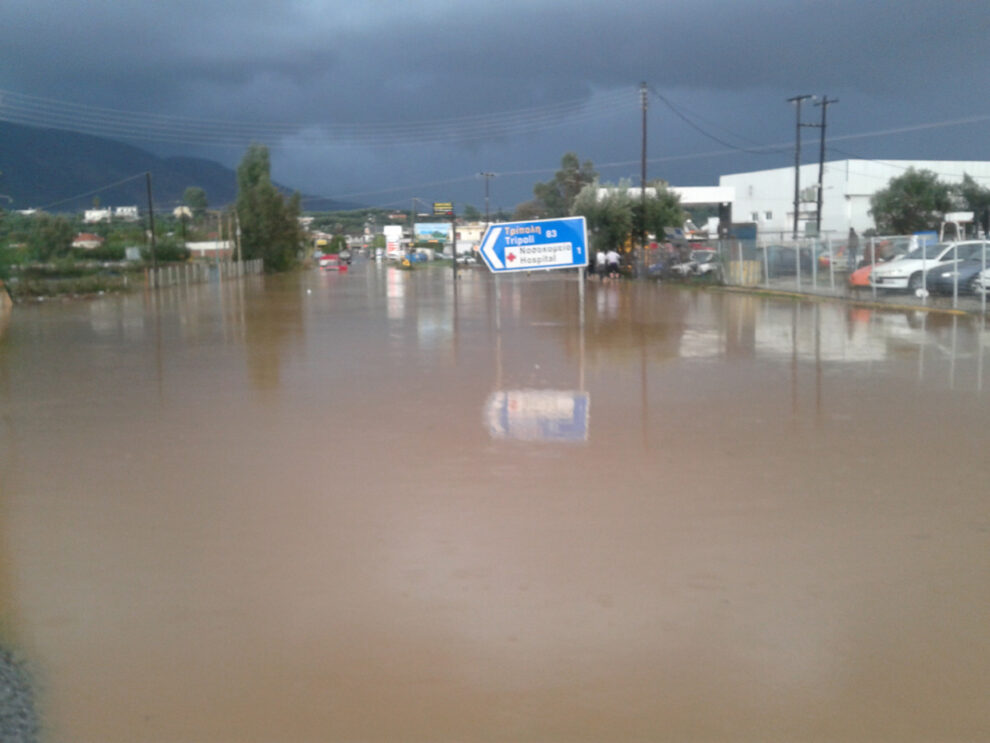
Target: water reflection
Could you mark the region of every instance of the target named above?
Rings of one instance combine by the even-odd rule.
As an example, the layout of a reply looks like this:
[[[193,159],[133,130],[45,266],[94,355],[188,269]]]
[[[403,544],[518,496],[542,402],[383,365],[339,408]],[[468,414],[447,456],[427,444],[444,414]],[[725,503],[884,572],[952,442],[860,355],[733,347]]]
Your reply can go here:
[[[281,284],[275,291],[278,295],[278,302],[252,302],[243,308],[244,338],[249,376],[255,388],[264,391],[278,390],[282,382],[282,368],[285,356],[291,349],[302,348],[306,330],[303,319],[303,294],[295,276],[270,278],[268,282]]]
[[[3,340],[4,334],[9,324],[13,306],[11,301],[4,287],[0,281],[0,343]]]
[[[485,406],[485,418],[492,438],[536,442],[574,442],[587,440],[590,403],[589,393],[572,390],[542,390],[517,390],[497,391],[490,396]]]

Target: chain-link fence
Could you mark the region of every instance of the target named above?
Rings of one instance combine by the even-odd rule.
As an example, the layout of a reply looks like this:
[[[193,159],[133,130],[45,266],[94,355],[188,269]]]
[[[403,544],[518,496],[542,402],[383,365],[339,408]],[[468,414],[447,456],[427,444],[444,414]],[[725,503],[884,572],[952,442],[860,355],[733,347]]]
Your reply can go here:
[[[950,308],[973,312],[987,312],[987,294],[990,289],[990,241],[978,239],[941,243],[924,241],[917,236],[864,237],[860,242],[807,239],[793,241],[725,240],[705,245],[705,249],[715,251],[721,280],[725,285],[817,295],[850,297],[884,303]]]

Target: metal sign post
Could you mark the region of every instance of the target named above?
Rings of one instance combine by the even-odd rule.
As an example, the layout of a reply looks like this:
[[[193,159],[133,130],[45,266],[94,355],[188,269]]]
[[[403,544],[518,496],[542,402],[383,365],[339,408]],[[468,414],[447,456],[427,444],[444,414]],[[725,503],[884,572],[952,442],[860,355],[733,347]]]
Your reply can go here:
[[[455,290],[456,292],[457,267],[457,245],[456,220],[452,202],[433,202],[433,212],[434,216],[445,216],[450,218],[451,224],[451,243],[452,265],[453,277],[455,281]]]

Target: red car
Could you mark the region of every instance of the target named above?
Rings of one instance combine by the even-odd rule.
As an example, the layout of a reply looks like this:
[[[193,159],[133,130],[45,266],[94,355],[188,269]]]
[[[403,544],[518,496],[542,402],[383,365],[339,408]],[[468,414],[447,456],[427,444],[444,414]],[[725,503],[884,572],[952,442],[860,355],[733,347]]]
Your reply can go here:
[[[318,259],[318,263],[321,268],[328,271],[338,271],[343,272],[347,271],[347,265],[340,258],[339,254],[324,254]]]

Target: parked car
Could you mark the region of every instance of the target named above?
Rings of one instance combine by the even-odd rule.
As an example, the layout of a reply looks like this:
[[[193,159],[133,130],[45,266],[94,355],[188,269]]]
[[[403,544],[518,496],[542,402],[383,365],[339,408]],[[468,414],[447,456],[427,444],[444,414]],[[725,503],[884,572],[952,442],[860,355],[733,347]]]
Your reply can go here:
[[[646,270],[648,278],[661,279],[669,275],[669,259],[665,256],[648,265]],[[589,268],[589,272],[595,269]]]
[[[901,259],[917,244],[910,238],[893,238],[895,239],[878,241],[875,245],[876,257],[876,264],[878,265]],[[849,275],[848,282],[851,287],[870,287],[871,275],[874,267],[873,256],[868,246],[865,262],[861,261],[859,267]]]
[[[928,272],[927,277],[926,288],[932,293],[942,294],[965,293],[980,294],[986,291],[980,279],[980,274],[990,262],[990,242],[983,242],[984,250],[980,250],[979,246],[974,250],[970,252],[968,257],[959,261],[946,264]]]
[[[915,291],[923,287],[925,273],[934,271],[943,265],[967,259],[973,254],[979,255],[980,250],[987,243],[979,240],[929,244],[916,248],[899,260],[877,266],[872,272],[870,278],[871,284],[881,289],[905,289]]]
[[[765,256],[766,268],[769,272],[769,279],[787,275],[793,275],[797,274],[798,256],[800,256],[800,266],[802,273],[811,273],[812,263],[815,259],[811,247],[798,247],[783,245],[772,245],[765,248]],[[762,262],[765,258],[757,249],[754,259]]]
[[[844,271],[849,270],[849,256],[846,244],[838,244],[832,245],[830,251],[827,246],[820,249],[822,251],[818,257],[819,268],[827,271],[831,265],[837,271]]]
[[[977,274],[975,278],[970,283],[971,290],[978,295],[986,293],[990,290],[990,269]]]
[[[706,249],[698,249],[690,251],[690,259],[685,262],[677,263],[670,265],[670,271],[673,275],[681,277],[706,275],[711,274],[716,275],[719,268],[718,254],[716,250]]]

